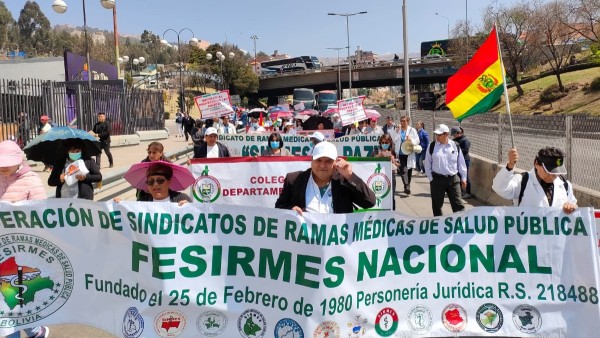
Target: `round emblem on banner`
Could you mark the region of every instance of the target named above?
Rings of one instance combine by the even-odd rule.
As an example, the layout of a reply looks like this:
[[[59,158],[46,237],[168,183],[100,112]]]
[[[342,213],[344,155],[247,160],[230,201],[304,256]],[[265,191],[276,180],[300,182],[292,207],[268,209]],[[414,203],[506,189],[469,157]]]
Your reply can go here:
[[[266,320],[262,313],[257,310],[253,309],[248,309],[242,313],[238,319],[237,323],[238,329],[242,337],[247,338],[256,338],[265,336],[267,327]]]
[[[390,192],[392,187],[390,178],[386,175],[377,171],[380,170],[380,163],[378,168],[375,173],[370,176],[367,180],[367,186],[372,189],[377,199],[382,199],[386,197]]]
[[[14,233],[7,235],[0,236],[0,289],[1,298],[0,305],[0,328],[11,328],[25,325],[30,326],[36,326],[33,323],[48,317],[62,307],[70,297],[74,286],[74,274],[72,265],[66,254],[55,244],[41,237],[25,234]]]
[[[139,313],[137,307],[131,307],[127,309],[123,319],[122,331],[125,338],[138,338],[142,333],[144,329],[144,322],[143,318]]]
[[[168,310],[162,312],[155,317],[154,324],[154,328],[157,333],[162,337],[176,337],[182,334],[185,329],[187,324],[187,320],[184,314],[178,311],[172,310]]]
[[[500,330],[503,324],[503,314],[499,307],[494,304],[490,303],[486,303],[479,307],[476,313],[476,321],[481,328],[485,331],[489,333],[494,333]]]
[[[542,324],[542,318],[540,312],[534,306],[523,304],[516,307],[513,311],[513,322],[516,327],[522,332],[528,334],[532,334],[537,332],[541,328]]]
[[[407,318],[408,325],[412,332],[416,334],[423,335],[428,333],[432,327],[433,321],[432,313],[428,307],[421,305],[417,305],[412,308],[409,312]]]
[[[304,338],[304,334],[302,329],[300,325],[294,320],[289,318],[284,318],[279,320],[275,326],[274,333],[274,338]]]
[[[376,316],[375,323],[375,329],[378,335],[383,337],[387,337],[392,335],[397,329],[399,324],[398,321],[398,316],[395,310],[391,308],[387,307],[380,311]]]
[[[332,321],[325,321],[321,323],[317,326],[317,327],[313,333],[313,338],[340,338],[340,328],[338,324],[336,322]]]
[[[466,328],[467,324],[467,314],[465,309],[461,306],[453,303],[448,305],[443,309],[442,314],[442,321],[444,325],[449,331],[454,332],[461,332]]]
[[[348,332],[347,337],[352,338],[358,338],[364,336],[366,332],[366,329],[367,319],[361,315],[356,315],[355,318],[347,323]]]
[[[223,333],[227,326],[228,320],[227,316],[221,312],[217,311],[208,311],[201,314],[196,321],[197,329],[203,336],[212,337],[218,336]]]
[[[221,193],[221,186],[219,181],[215,177],[208,175],[203,175],[197,178],[193,186],[192,193],[195,199],[200,202],[205,203],[213,203],[220,197]],[[205,170],[208,171],[208,166],[206,166]]]

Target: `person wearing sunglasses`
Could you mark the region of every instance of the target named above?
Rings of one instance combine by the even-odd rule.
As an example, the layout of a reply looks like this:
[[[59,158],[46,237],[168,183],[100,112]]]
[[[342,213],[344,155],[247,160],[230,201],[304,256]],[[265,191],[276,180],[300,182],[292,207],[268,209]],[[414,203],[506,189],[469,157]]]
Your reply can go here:
[[[566,215],[573,213],[578,207],[571,182],[562,176],[567,173],[564,163],[565,155],[558,147],[546,147],[539,150],[534,162],[534,168],[522,174],[517,174],[514,169],[519,158],[517,148],[510,149],[508,153],[508,162],[494,177],[492,188],[497,194],[506,199],[512,199],[515,206],[534,207],[560,207]]]
[[[173,176],[173,169],[166,165],[158,163],[148,168],[146,176],[146,185],[149,194],[142,196],[138,201],[170,202],[176,202],[180,205],[187,203],[192,202],[191,197],[184,193],[171,190],[170,188],[171,180]]]
[[[164,147],[161,142],[152,142],[148,145],[147,152],[147,157],[140,162],[151,162],[160,161],[171,162],[164,154]],[[137,189],[136,194],[136,198],[139,202],[143,196],[150,195],[146,191]]]

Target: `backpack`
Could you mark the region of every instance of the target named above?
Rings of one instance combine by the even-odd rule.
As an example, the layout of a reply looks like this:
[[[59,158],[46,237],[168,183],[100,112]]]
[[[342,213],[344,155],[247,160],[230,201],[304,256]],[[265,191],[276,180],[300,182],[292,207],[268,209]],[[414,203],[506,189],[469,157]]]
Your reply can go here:
[[[527,185],[529,177],[529,172],[526,172],[522,173],[522,178],[519,196],[518,201],[518,206],[520,205],[524,194],[525,189]],[[559,176],[563,182],[564,187],[568,195],[568,184],[566,179],[561,175],[559,175]]]

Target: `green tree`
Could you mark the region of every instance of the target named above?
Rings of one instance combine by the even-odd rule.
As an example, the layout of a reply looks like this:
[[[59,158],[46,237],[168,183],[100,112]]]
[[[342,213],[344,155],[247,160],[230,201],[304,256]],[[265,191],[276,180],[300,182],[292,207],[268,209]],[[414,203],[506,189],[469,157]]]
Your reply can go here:
[[[15,41],[11,41],[9,32],[15,28],[16,23],[12,16],[12,15],[5,5],[3,1],[0,1],[0,48],[4,47],[11,48],[11,46],[6,45]]]
[[[50,23],[46,16],[44,15],[36,1],[27,1],[21,11],[17,24],[19,30],[20,44],[25,51],[30,55],[43,55],[51,52],[52,47],[48,42],[50,38],[50,32],[51,28]]]

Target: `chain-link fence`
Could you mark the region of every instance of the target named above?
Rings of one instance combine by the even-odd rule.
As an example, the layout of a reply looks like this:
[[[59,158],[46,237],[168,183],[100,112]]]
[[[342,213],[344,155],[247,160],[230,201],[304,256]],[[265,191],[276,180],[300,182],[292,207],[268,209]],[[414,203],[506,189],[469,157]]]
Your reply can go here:
[[[0,140],[13,139],[23,144],[36,135],[41,115],[47,115],[58,125],[69,125],[85,130],[91,130],[97,119],[97,113],[105,112],[112,126],[112,135],[132,134],[137,131],[146,130],[158,130],[164,128],[164,97],[161,91],[139,89],[126,87],[122,81],[93,81],[91,96],[88,81],[62,82],[44,81],[36,79],[8,80],[0,79]]]
[[[511,114],[512,120],[514,144],[518,150],[520,158],[517,167],[526,171],[533,167],[533,163],[539,149],[548,146],[558,147],[566,153],[566,164],[568,172],[568,178],[576,185],[600,192],[600,180],[597,173],[600,166],[600,152],[596,149],[600,144],[600,118],[586,114],[570,115],[527,115]],[[465,131],[465,135],[471,142],[470,152],[477,155],[499,163],[507,162],[507,154],[512,145],[508,114],[486,113],[473,116],[463,120],[461,125]],[[450,127],[459,125],[449,111],[417,111],[412,113],[412,123],[413,127],[420,120],[424,121],[427,130],[432,137],[436,125],[442,123],[446,124]]]

